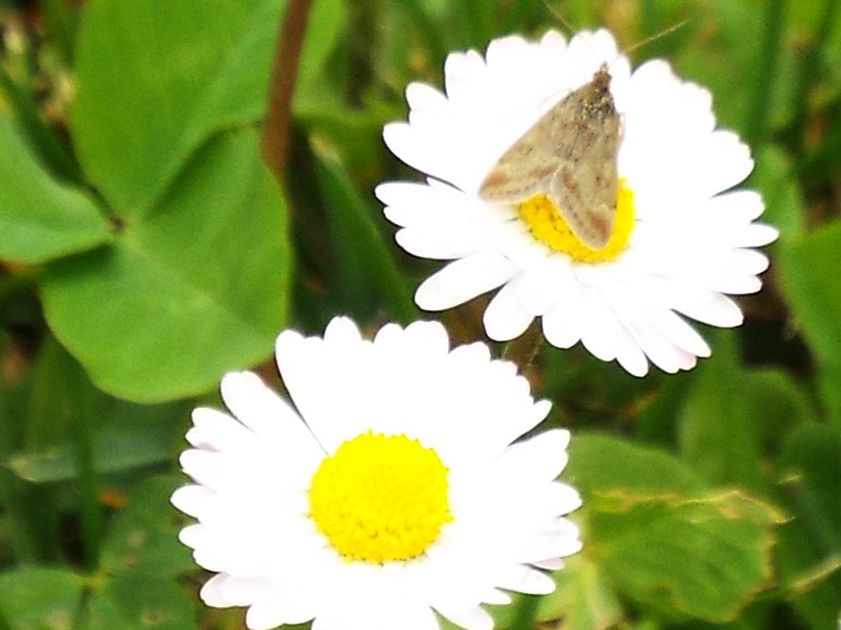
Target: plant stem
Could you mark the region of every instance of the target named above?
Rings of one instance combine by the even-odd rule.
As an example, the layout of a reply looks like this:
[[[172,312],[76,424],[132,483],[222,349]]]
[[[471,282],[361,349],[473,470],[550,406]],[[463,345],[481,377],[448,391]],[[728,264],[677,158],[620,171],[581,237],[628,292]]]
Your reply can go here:
[[[311,6],[313,0],[289,0],[283,19],[275,51],[269,90],[269,102],[263,129],[261,145],[264,159],[279,181],[283,180],[289,151],[291,132],[291,111],[295,84],[299,63],[299,59]]]
[[[503,359],[514,362],[518,366],[520,373],[525,372],[532,364],[541,346],[543,338],[540,332],[538,321],[536,318],[521,336],[509,342],[505,347],[502,354]]]

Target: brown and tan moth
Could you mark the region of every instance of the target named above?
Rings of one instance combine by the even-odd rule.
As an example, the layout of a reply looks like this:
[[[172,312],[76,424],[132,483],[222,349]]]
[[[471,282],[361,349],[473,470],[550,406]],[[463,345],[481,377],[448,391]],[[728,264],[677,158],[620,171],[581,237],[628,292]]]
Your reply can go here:
[[[514,204],[520,203],[538,194],[546,194],[558,210],[576,237],[584,244],[593,249],[603,248],[610,238],[615,213],[618,183],[617,156],[620,138],[620,121],[610,89],[610,74],[603,63],[590,82],[574,90],[550,109],[504,152],[488,173],[479,188],[479,196],[487,201]]]

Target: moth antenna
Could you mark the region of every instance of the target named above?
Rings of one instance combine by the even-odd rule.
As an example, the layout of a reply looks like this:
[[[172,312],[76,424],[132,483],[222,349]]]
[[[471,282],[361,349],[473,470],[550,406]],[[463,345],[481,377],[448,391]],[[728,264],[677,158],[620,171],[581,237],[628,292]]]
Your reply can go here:
[[[543,0],[543,3],[546,8],[554,17],[558,19],[571,35],[574,31],[574,29],[570,22],[567,20],[561,12],[559,7],[556,7],[550,4],[549,0]]]
[[[690,22],[690,18],[686,18],[681,21],[673,25],[659,31],[635,43],[629,47],[620,51],[620,55],[628,55],[635,50],[651,42],[668,35],[673,32],[683,27]],[[546,8],[554,17],[560,21],[570,34],[574,33],[574,28],[561,11],[559,7],[550,4],[549,0],[543,0],[543,3]]]
[[[642,46],[667,35],[683,27],[690,22],[690,18],[687,18],[679,22],[658,32],[647,37],[624,50],[626,55]]]

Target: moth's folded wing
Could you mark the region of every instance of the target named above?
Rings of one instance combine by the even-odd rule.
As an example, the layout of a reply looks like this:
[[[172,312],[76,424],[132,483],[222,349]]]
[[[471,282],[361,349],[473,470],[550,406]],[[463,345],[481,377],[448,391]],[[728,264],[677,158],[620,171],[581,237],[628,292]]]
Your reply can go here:
[[[550,115],[554,112],[549,112],[535,124],[509,148],[503,154],[490,170],[479,187],[479,196],[485,200],[504,203],[517,203],[539,194],[548,192],[550,181],[558,166],[558,159],[555,153],[555,147],[551,141],[552,135],[548,126],[554,122]]]
[[[611,179],[610,173],[596,173],[590,165],[590,172],[582,170],[581,165],[562,160],[550,181],[548,195],[573,233],[582,243],[591,248],[600,249],[604,247],[610,238],[615,212],[616,200],[615,173]]]

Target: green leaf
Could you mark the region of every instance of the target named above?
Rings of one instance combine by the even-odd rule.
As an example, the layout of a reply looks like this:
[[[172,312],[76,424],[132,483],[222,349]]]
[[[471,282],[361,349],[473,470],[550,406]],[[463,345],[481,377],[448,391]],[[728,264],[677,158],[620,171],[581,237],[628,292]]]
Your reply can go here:
[[[598,559],[600,568],[621,591],[636,601],[650,605],[671,615],[683,614],[713,622],[725,622],[733,619],[771,577],[770,551],[773,541],[769,527],[782,519],[767,506],[739,492],[730,492],[687,498],[672,496],[642,496],[618,492],[613,495],[601,494],[588,508],[586,555]]]
[[[353,314],[362,317],[371,317],[374,307],[385,304],[391,315],[404,323],[408,323],[417,317],[418,312],[401,273],[377,228],[371,206],[361,198],[339,163],[316,150],[317,170],[320,185],[326,198],[326,210],[331,238],[337,250],[337,275],[334,286],[340,296],[339,302]]]
[[[151,423],[147,426],[111,427],[105,431],[100,431],[97,440],[95,454],[96,471],[100,474],[120,472],[171,460],[172,455],[168,449],[172,441],[170,431],[160,423]],[[6,464],[18,477],[31,483],[48,483],[71,480],[76,477],[75,456],[71,445],[61,444],[39,451],[26,451],[18,453],[9,458]],[[170,415],[164,415],[162,419],[171,420]]]
[[[296,100],[301,91],[309,91],[309,87],[312,81],[318,81],[331,53],[338,43],[341,32],[346,20],[344,3],[340,0],[315,0],[312,5],[307,24],[307,28],[300,58],[295,93]]]
[[[224,372],[254,364],[271,354],[274,337],[285,319],[290,262],[286,238],[284,206],[276,185],[261,161],[253,131],[218,135],[196,158],[144,223],[128,223],[114,247],[50,264],[41,286],[46,319],[59,340],[86,368],[97,386],[117,396],[141,402],[156,402],[200,393],[214,386]]]
[[[79,158],[88,176],[125,219],[145,214],[192,153],[205,139],[222,129],[243,125],[258,118],[263,110],[270,57],[283,3],[276,0],[244,0],[237,2],[194,0],[173,0],[166,2],[125,2],[121,0],[95,0],[85,3],[77,45],[78,94],[72,110],[72,130]]]
[[[100,474],[124,471],[141,466],[171,460],[174,440],[177,434],[181,434],[184,423],[176,421],[179,417],[186,421],[189,412],[183,404],[146,406],[133,404],[107,396],[93,386],[82,368],[53,337],[48,336],[42,343],[33,368],[29,391],[29,408],[22,413],[27,431],[23,448],[4,460],[6,465],[20,478],[31,483],[55,482],[76,479],[78,463],[71,438],[78,433],[81,416],[86,413],[94,420],[93,455],[95,470]]]
[[[112,630],[116,628],[175,630],[195,630],[196,626],[192,601],[182,585],[171,579],[163,579],[157,574],[132,573],[109,579],[102,590],[93,597],[89,605],[87,629],[92,630]]]
[[[831,627],[836,623],[841,599],[841,516],[837,507],[841,504],[841,440],[831,427],[814,423],[804,423],[787,436],[781,458],[782,472],[787,482],[783,488],[797,517],[782,527],[780,543],[777,548],[782,585],[797,612],[813,627]]]
[[[192,601],[183,586],[175,578],[195,568],[190,550],[178,541],[177,534],[182,518],[169,502],[169,496],[184,479],[160,476],[143,480],[133,488],[124,507],[114,519],[101,553],[101,570],[104,578],[90,602],[86,627],[91,630],[116,628],[158,628],[191,630],[195,627]]]
[[[0,258],[23,263],[39,263],[68,254],[84,251],[110,240],[109,225],[95,204],[83,193],[55,181],[36,160],[8,118],[0,113],[0,153],[7,158],[0,160]]]
[[[841,319],[841,284],[837,280],[838,273],[836,268],[838,253],[841,249],[841,221],[836,221],[783,246],[780,251],[779,264],[782,290],[786,296],[804,336],[822,369],[819,374],[819,382],[828,414],[837,431],[841,432],[841,389],[838,385],[841,381],[841,337],[838,333],[838,323]]]
[[[74,626],[75,617],[83,586],[83,579],[76,574],[62,569],[40,568],[27,568],[13,570],[0,575],[0,611],[12,630],[71,630]]]
[[[761,219],[773,225],[780,231],[780,240],[787,241],[796,238],[804,232],[807,213],[806,203],[799,183],[793,173],[791,158],[780,148],[774,145],[766,145],[756,156],[756,166],[748,182],[749,186],[754,187],[762,193],[766,210]]]
[[[814,538],[825,549],[841,556],[841,483],[841,438],[826,425],[809,424],[796,428],[786,441],[782,462],[789,472],[787,476],[799,489],[799,514],[812,525]]]
[[[619,594],[660,610],[671,617],[688,615],[712,622],[732,620],[770,577],[771,528],[783,518],[769,506],[743,493],[735,491],[707,491],[702,479],[694,471],[666,453],[633,445],[614,438],[589,434],[576,434],[570,446],[570,464],[563,477],[581,491],[584,505],[573,517],[581,523],[584,548],[581,553]]]
[[[26,139],[35,156],[46,171],[63,180],[77,183],[81,181],[79,169],[66,146],[62,144],[55,132],[40,115],[31,84],[33,79],[29,76],[15,80],[7,69],[15,64],[8,59],[8,52],[4,57],[4,64],[0,68],[0,91],[8,105],[8,110],[17,123],[21,136]],[[31,70],[21,74],[28,75]]]
[[[748,376],[738,360],[733,333],[719,332],[713,345],[716,349],[713,357],[698,368],[698,373],[680,416],[680,445],[683,453],[696,472],[715,484],[733,483],[749,489],[763,488],[764,484],[759,472],[761,456],[759,439],[762,417],[759,410],[751,409],[744,391]]]
[[[591,560],[584,554],[578,554],[565,561],[566,567],[552,574],[557,586],[554,592],[542,598],[538,607],[536,620],[548,622],[562,619],[567,630],[602,630],[613,627],[622,619],[623,613],[619,600],[597,564]]]
[[[184,483],[185,479],[169,477],[151,477],[137,484],[130,494],[125,506],[113,521],[101,552],[101,569],[111,575],[131,573],[147,574],[161,577],[175,577],[194,568],[190,550],[178,541],[177,534],[181,520],[179,513],[171,505],[169,499],[175,488]]]
[[[78,94],[72,110],[72,130],[81,163],[90,178],[124,218],[145,215],[195,150],[216,132],[260,120],[265,107],[271,58],[285,4],[284,0],[243,0],[239,2],[173,0],[164,3],[95,0],[85,3],[77,47]],[[299,61],[299,85],[304,91],[323,68],[338,39],[345,18],[341,0],[318,0],[313,6]]]
[[[616,438],[592,433],[576,433],[570,444],[569,463],[563,477],[585,495],[603,492],[607,489],[620,488],[624,491],[644,494],[689,493],[702,489],[705,485],[690,470],[673,457],[657,449],[637,446]]]

